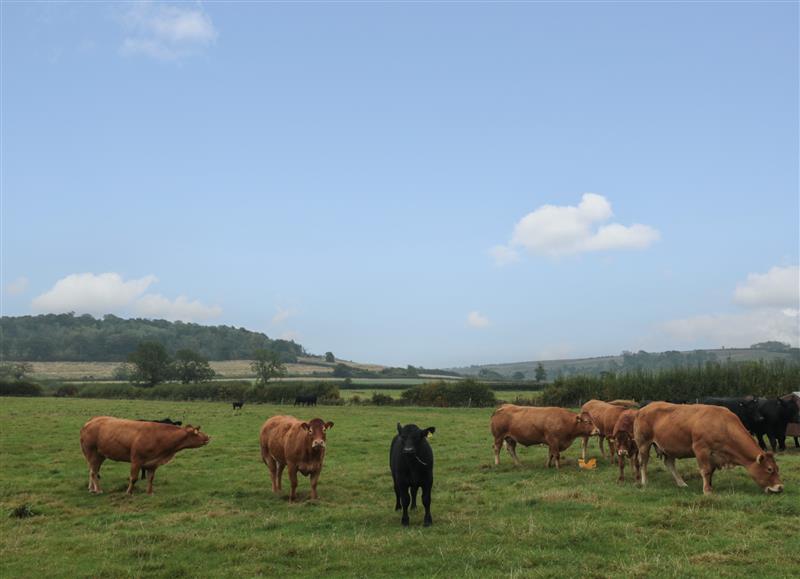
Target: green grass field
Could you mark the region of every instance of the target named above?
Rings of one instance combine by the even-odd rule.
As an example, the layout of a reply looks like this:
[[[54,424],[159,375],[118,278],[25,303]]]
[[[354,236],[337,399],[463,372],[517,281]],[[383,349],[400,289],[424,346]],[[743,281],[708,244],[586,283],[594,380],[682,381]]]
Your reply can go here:
[[[501,576],[510,577],[705,576],[800,577],[800,453],[793,450],[778,457],[787,491],[779,496],[765,496],[741,468],[719,472],[715,478],[717,495],[704,498],[694,460],[679,461],[679,469],[691,487],[679,490],[661,465],[651,460],[651,484],[646,490],[616,483],[616,468],[603,463],[594,472],[577,469],[578,444],[565,453],[569,459],[560,472],[544,468],[545,450],[537,446],[519,451],[525,466],[515,469],[504,452],[500,468],[493,467],[488,422],[492,409],[446,409],[343,406],[308,409],[249,405],[236,417],[226,403],[211,403],[7,398],[0,401],[0,508],[0,577],[236,577],[294,575],[317,576]],[[133,418],[168,416],[201,425],[213,438],[208,447],[184,451],[157,472],[154,496],[146,496],[141,482],[134,497],[124,495],[129,464],[106,462],[101,472],[105,494],[93,496],[86,491],[87,471],[78,443],[78,430],[89,417],[104,414]],[[336,422],[328,437],[328,454],[319,487],[320,501],[308,502],[308,479],[301,478],[298,505],[271,493],[267,469],[260,460],[258,434],[263,420],[276,413],[294,413],[303,418],[317,416]],[[436,458],[432,528],[422,528],[422,510],[412,515],[410,529],[402,528],[395,512],[387,450],[398,421],[438,427],[431,441]],[[8,517],[10,510],[25,503],[38,515],[22,519]]]

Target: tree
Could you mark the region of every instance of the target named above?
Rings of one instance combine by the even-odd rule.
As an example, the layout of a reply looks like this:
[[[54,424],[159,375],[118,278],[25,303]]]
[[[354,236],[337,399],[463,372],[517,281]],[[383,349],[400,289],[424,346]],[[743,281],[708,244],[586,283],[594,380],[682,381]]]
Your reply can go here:
[[[333,376],[339,378],[348,378],[352,376],[352,369],[347,365],[342,363],[338,363],[335,367],[333,371]]]
[[[260,349],[253,352],[253,360],[251,363],[251,368],[256,375],[256,384],[263,386],[267,384],[272,378],[279,377],[286,375],[286,369],[282,362],[280,353],[270,350]]]
[[[547,374],[541,362],[538,362],[535,371],[535,378],[536,382],[541,382],[547,380]]]
[[[135,351],[128,355],[128,361],[134,366],[131,376],[131,381],[144,386],[152,387],[159,383],[169,380],[172,376],[172,361],[164,346],[158,342],[140,342]]]
[[[329,351],[325,353],[325,361],[329,363],[334,363],[335,361],[335,357],[333,353]]]
[[[33,366],[28,362],[19,362],[17,363],[9,363],[3,364],[0,368],[0,377],[7,379],[12,379],[19,381],[23,380],[27,374],[33,373]]]
[[[517,371],[512,375],[512,379],[515,380],[519,381],[524,380],[525,377],[523,372],[519,371]]]
[[[190,383],[206,382],[212,379],[216,373],[210,366],[208,359],[196,352],[190,349],[182,349],[176,352],[175,359],[174,370],[176,379],[185,384]]]

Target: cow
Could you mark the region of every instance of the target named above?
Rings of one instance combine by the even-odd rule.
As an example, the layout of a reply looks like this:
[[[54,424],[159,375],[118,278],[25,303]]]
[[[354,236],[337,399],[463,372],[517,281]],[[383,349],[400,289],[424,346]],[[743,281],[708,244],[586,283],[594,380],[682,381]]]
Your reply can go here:
[[[602,456],[605,457],[605,452],[603,444],[604,439],[608,437],[609,449],[609,459],[613,462],[616,455],[612,436],[614,428],[620,415],[626,410],[625,406],[613,404],[598,400],[593,399],[585,403],[581,408],[582,412],[589,414],[593,423],[597,428],[599,432],[599,446]],[[584,436],[582,443],[582,458],[585,460],[589,436]]]
[[[635,474],[635,481],[638,481],[640,474],[638,448],[633,437],[633,427],[635,419],[638,413],[638,409],[626,409],[619,417],[611,435],[616,447],[619,470],[618,483],[624,483],[624,469],[626,456],[630,460]]]
[[[792,436],[794,439],[795,447],[800,449],[800,393],[796,392],[782,397],[780,398],[784,400],[790,400],[794,402],[798,409],[798,413],[793,421],[788,424],[786,430],[786,436]]]
[[[316,406],[318,397],[315,393],[312,395],[300,395],[296,396],[294,404],[295,406],[299,405],[304,406]]]
[[[201,431],[199,426],[188,425],[183,426],[147,421],[129,420],[106,416],[91,418],[80,430],[80,440],[81,448],[89,466],[89,491],[93,493],[102,493],[99,483],[101,465],[107,459],[131,463],[127,494],[132,495],[140,470],[144,469],[147,473],[148,481],[147,493],[152,495],[154,475],[158,467],[171,461],[178,451],[188,448],[198,448],[208,444],[211,438]]]
[[[758,400],[751,396],[737,398],[733,397],[705,397],[698,400],[700,404],[720,406],[727,408],[733,412],[741,421],[745,428],[752,433],[755,432],[760,423],[765,420],[759,409]]]
[[[589,414],[585,412],[577,414],[562,408],[554,407],[527,407],[505,404],[496,409],[491,418],[491,430],[494,440],[495,465],[499,465],[499,455],[504,442],[515,464],[521,465],[516,453],[517,443],[527,446],[535,444],[546,444],[549,449],[547,467],[551,467],[554,461],[557,468],[560,468],[560,452],[567,449],[578,436],[591,436],[599,433]]]
[[[241,400],[232,402],[232,408],[234,412],[237,410],[241,411],[243,407],[244,403],[244,400],[240,399]]]
[[[766,445],[764,441],[764,434],[768,438],[772,451],[776,451],[778,447],[782,450],[786,450],[785,440],[788,423],[798,422],[798,403],[791,399],[779,398],[773,399],[757,399],[757,410],[764,419],[751,430],[757,437],[761,448],[766,451]]]
[[[389,461],[394,487],[396,500],[395,511],[402,509],[401,525],[409,526],[408,508],[416,509],[416,498],[418,489],[422,488],[422,500],[425,511],[424,522],[425,527],[432,526],[431,507],[431,493],[433,482],[433,474],[434,458],[432,449],[427,440],[428,436],[433,434],[437,430],[433,426],[422,429],[412,423],[405,426],[397,423],[397,433],[391,442]]]
[[[774,456],[771,452],[763,453],[735,414],[727,408],[704,404],[678,405],[662,402],[654,402],[639,411],[634,423],[634,440],[639,449],[641,480],[642,487],[647,484],[647,466],[651,444],[655,443],[661,448],[665,456],[664,461],[679,488],[687,486],[675,468],[675,459],[695,457],[702,477],[704,494],[713,494],[712,477],[716,469],[732,466],[744,466],[755,482],[768,493],[778,493],[783,491],[783,485]]]
[[[163,419],[159,420],[137,419],[138,421],[147,422],[153,422],[178,426],[182,426],[182,421],[174,421],[167,417]],[[147,469],[143,468],[142,467],[140,476],[140,480],[145,480],[147,473]]]
[[[297,499],[296,491],[298,480],[297,475],[298,471],[305,476],[310,476],[311,490],[310,499],[318,499],[317,486],[323,465],[326,451],[326,432],[334,426],[334,422],[325,422],[318,417],[308,421],[302,421],[292,416],[273,416],[264,423],[260,432],[260,442],[262,459],[268,467],[272,484],[272,490],[275,494],[281,491],[281,481],[284,468],[288,466],[289,477],[291,485],[289,501],[293,502]]]

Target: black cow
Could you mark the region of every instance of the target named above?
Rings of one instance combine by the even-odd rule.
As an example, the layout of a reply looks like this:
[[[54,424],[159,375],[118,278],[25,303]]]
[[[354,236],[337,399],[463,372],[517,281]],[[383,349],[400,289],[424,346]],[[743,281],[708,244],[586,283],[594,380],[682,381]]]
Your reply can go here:
[[[729,409],[737,416],[748,431],[755,434],[757,426],[764,422],[764,418],[759,409],[758,399],[751,396],[737,398],[731,397],[707,397],[699,399],[700,404],[721,406]]]
[[[163,419],[159,420],[138,419],[138,421],[144,421],[160,423],[178,426],[182,426],[182,421],[174,421],[167,417]],[[140,475],[141,480],[146,480],[146,469],[142,467],[141,472],[141,477]]]
[[[300,395],[296,396],[294,404],[295,406],[299,405],[304,406],[316,406],[318,397],[315,393],[314,395]]]
[[[764,420],[757,425],[753,431],[757,437],[761,448],[766,450],[766,445],[764,441],[764,435],[768,437],[772,452],[776,451],[776,447],[786,451],[785,441],[787,424],[798,421],[798,406],[794,400],[787,400],[779,399],[758,399],[758,409]]]
[[[232,403],[232,407],[234,411],[242,409],[244,404],[244,400],[240,400]]]
[[[398,434],[393,438],[390,448],[390,465],[396,498],[395,510],[403,510],[401,522],[404,527],[409,525],[408,508],[416,509],[416,497],[418,488],[422,488],[422,501],[425,509],[424,526],[429,526],[433,523],[430,510],[434,459],[432,449],[427,440],[427,435],[435,433],[435,427],[420,429],[416,425],[410,424],[403,427],[398,422],[397,427]]]

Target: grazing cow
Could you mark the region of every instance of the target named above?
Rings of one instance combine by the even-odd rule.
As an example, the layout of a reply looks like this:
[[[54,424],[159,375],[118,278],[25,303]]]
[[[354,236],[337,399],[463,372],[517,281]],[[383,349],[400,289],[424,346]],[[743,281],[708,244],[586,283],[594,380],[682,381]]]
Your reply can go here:
[[[576,414],[565,409],[556,407],[523,407],[505,403],[495,411],[491,418],[491,429],[494,439],[495,466],[499,464],[499,455],[504,442],[515,464],[521,465],[516,453],[517,443],[527,446],[535,444],[546,444],[549,449],[547,467],[551,467],[553,462],[560,468],[560,452],[566,450],[578,436],[592,436],[599,432],[588,413],[583,412]]]
[[[605,451],[603,445],[604,438],[608,438],[609,448],[609,458],[613,463],[616,454],[614,448],[613,436],[613,431],[619,417],[625,410],[625,406],[608,403],[598,400],[590,400],[581,407],[582,412],[589,414],[593,423],[597,428],[599,432],[599,446],[602,456],[605,457]],[[582,444],[582,458],[585,459],[589,436],[584,436]]]
[[[729,409],[737,416],[748,431],[755,432],[759,424],[765,420],[759,409],[758,400],[751,396],[737,398],[733,397],[706,397],[699,399],[698,403],[708,405],[721,406]]]
[[[334,422],[325,422],[318,417],[306,422],[302,421],[292,416],[273,416],[263,424],[260,434],[261,455],[270,472],[273,493],[281,491],[281,481],[284,468],[288,466],[291,488],[289,502],[296,501],[297,475],[298,471],[305,476],[310,476],[311,490],[310,499],[318,499],[317,486],[323,465],[326,449],[326,431],[334,426]]]
[[[798,422],[798,405],[796,401],[784,398],[771,399],[758,399],[757,404],[758,411],[763,418],[751,431],[757,436],[761,448],[766,450],[766,445],[764,441],[764,435],[768,437],[772,452],[776,451],[778,446],[781,450],[786,450],[785,440],[788,423]]]
[[[178,426],[182,426],[182,421],[174,421],[167,417],[163,419],[159,420],[137,419],[138,421],[147,422],[153,422]],[[142,467],[140,476],[140,480],[145,480],[147,473],[147,469]]]
[[[404,527],[409,525],[408,508],[416,509],[416,498],[418,489],[422,488],[422,501],[425,509],[424,526],[429,526],[433,523],[430,510],[434,459],[432,450],[426,438],[435,432],[435,426],[422,429],[413,424],[409,424],[404,427],[397,423],[397,435],[393,438],[390,448],[390,468],[393,480],[396,499],[395,511],[403,509],[401,522]]]
[[[105,416],[91,418],[82,428],[80,432],[81,448],[89,466],[89,492],[101,493],[99,482],[99,471],[102,464],[106,459],[131,463],[129,482],[127,493],[132,494],[141,468],[147,472],[148,480],[147,494],[152,494],[155,470],[160,466],[171,461],[178,451],[188,448],[196,448],[207,445],[211,437],[201,432],[199,426],[180,426],[148,421],[128,420]]]
[[[638,481],[640,474],[638,448],[633,438],[634,422],[639,410],[637,409],[628,409],[621,413],[613,430],[612,436],[617,450],[617,458],[619,469],[618,483],[624,483],[624,475],[625,457],[629,458],[635,474],[635,481]]]
[[[238,401],[232,402],[232,407],[233,411],[239,410],[241,411],[243,407],[244,403],[244,400],[240,400]]]
[[[687,486],[675,468],[675,459],[695,457],[703,480],[703,493],[712,494],[712,476],[716,469],[731,466],[744,466],[755,482],[767,492],[778,493],[784,489],[773,453],[763,453],[736,415],[727,408],[705,404],[675,405],[663,402],[655,402],[640,410],[634,422],[634,439],[639,449],[642,486],[647,485],[647,467],[650,447],[654,442],[661,448],[665,456],[664,461],[679,488]]]
[[[300,395],[296,396],[294,404],[295,406],[299,405],[304,406],[316,406],[318,398],[316,394],[311,395]]]

